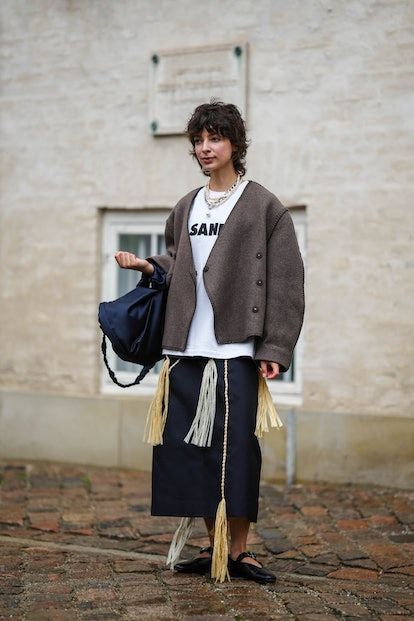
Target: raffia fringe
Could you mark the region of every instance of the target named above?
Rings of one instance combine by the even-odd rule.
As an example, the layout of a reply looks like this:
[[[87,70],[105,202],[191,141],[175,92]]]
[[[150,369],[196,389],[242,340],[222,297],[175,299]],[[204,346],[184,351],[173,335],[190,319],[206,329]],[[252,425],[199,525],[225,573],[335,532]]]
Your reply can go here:
[[[161,368],[156,392],[148,411],[144,433],[143,437],[143,441],[153,445],[163,444],[163,433],[166,421],[168,410],[169,388],[169,365],[170,361],[167,355]]]
[[[211,446],[212,437],[215,417],[216,407],[217,368],[214,359],[209,359],[204,368],[199,394],[199,397],[196,412],[192,424],[184,440],[187,443],[191,443],[200,447]]]
[[[271,427],[275,427],[279,429],[283,426],[283,424],[277,412],[272,399],[266,380],[263,376],[261,371],[259,368],[258,406],[257,407],[255,435],[259,438],[262,438],[264,433],[269,431],[268,420],[269,419]]]
[[[166,564],[170,565],[170,569],[173,570],[175,565],[179,559],[181,553],[193,529],[195,519],[192,517],[183,517],[175,533],[171,542],[167,558]]]
[[[214,542],[212,558],[211,573],[211,577],[215,579],[216,582],[223,582],[227,578],[230,582],[231,580],[228,569],[228,536],[227,532],[228,528],[226,512],[226,501],[223,497],[220,502],[216,513],[215,524]]]

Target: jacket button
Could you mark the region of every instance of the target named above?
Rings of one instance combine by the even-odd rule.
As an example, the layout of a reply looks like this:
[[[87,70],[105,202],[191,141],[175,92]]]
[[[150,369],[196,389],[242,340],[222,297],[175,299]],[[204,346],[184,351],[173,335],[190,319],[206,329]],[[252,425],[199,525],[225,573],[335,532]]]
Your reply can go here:
[[[255,313],[259,311],[257,310],[259,310],[257,306],[253,306],[252,311],[253,312]]]
[[[205,266],[203,271],[206,272],[210,269],[209,268],[208,266]]]
[[[256,283],[258,286],[262,286],[263,285],[263,281],[260,279],[259,278],[256,282]]]
[[[261,252],[257,252],[256,254],[256,258],[261,259],[263,255],[262,254]]]

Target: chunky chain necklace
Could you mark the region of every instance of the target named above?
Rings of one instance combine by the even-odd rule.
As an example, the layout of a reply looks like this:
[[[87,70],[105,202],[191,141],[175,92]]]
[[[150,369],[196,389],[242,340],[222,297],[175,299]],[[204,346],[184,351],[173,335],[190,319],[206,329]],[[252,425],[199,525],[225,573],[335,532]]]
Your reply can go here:
[[[236,190],[240,184],[242,178],[240,174],[238,174],[236,179],[232,186],[226,190],[223,194],[217,197],[212,197],[210,193],[210,179],[207,183],[204,188],[204,195],[208,210],[206,214],[209,218],[211,215],[210,210],[220,205],[226,201]]]

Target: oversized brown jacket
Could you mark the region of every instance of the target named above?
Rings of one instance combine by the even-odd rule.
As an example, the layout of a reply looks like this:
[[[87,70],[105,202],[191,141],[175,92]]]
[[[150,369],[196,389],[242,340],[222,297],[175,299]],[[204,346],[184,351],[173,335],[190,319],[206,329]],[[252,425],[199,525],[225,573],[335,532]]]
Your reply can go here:
[[[302,327],[304,312],[304,269],[291,215],[274,194],[255,181],[249,181],[220,231],[208,258],[203,271],[204,284],[214,312],[214,329],[218,344],[242,342],[250,337],[256,337],[254,359],[278,362],[283,373],[290,367],[293,351]],[[181,351],[185,349],[190,326],[196,305],[196,271],[194,265],[188,226],[190,208],[195,197],[200,188],[196,188],[181,198],[169,215],[165,227],[166,254],[147,257],[166,271],[169,288],[162,346],[168,349]]]

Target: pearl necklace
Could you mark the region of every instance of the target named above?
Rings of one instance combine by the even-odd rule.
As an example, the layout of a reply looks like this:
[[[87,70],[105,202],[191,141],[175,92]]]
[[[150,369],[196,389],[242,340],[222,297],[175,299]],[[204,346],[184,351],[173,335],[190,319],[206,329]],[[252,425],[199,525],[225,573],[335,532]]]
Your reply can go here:
[[[211,217],[210,211],[214,208],[219,206],[225,202],[236,190],[240,184],[242,178],[239,173],[236,180],[231,187],[224,191],[222,195],[218,197],[212,197],[210,193],[210,179],[204,188],[204,196],[208,209],[206,213],[206,217]]]

